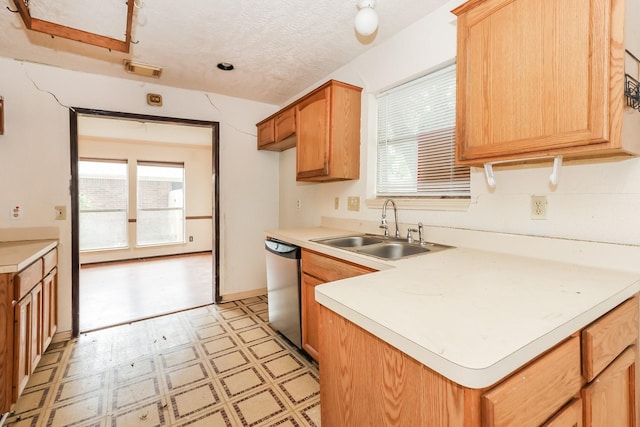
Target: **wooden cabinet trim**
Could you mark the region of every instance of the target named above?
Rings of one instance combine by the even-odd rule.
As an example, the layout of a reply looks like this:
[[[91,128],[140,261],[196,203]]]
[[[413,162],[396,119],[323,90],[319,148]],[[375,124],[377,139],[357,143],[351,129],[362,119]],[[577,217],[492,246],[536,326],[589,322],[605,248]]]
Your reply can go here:
[[[585,328],[582,332],[582,354],[585,379],[590,382],[627,347],[637,341],[639,334],[639,297],[635,296],[620,305]]]

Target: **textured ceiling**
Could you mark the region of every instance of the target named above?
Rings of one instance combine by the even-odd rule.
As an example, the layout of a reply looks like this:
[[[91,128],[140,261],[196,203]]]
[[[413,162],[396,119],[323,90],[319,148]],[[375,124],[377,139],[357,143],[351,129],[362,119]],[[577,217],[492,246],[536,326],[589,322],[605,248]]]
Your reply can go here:
[[[216,1],[194,0],[137,0],[133,21],[131,51],[127,54],[26,30],[18,14],[3,8],[0,12],[0,56],[52,65],[74,70],[221,94],[280,105],[358,56],[371,47],[382,42],[443,4],[447,0],[378,0],[376,8],[380,21],[378,32],[366,39],[356,34],[353,24],[357,9],[357,0],[220,0]],[[105,28],[104,22],[119,22],[120,18],[105,19],[111,16],[120,17],[125,0],[30,0],[32,16],[66,25],[78,21],[77,27],[91,31],[113,33],[113,28]],[[162,77],[158,80],[126,74],[123,67],[123,58],[163,67]],[[218,62],[231,62],[236,69],[227,73],[216,68]],[[92,12],[68,13],[74,7]],[[12,0],[4,0],[10,9],[16,9]],[[68,7],[59,6],[70,3]]]

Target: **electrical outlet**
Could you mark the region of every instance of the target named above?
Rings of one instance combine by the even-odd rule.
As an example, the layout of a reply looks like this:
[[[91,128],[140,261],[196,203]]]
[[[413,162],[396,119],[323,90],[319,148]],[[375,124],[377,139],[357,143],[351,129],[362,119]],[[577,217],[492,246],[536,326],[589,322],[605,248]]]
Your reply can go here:
[[[300,199],[299,198],[296,202],[296,208],[299,209],[302,207],[302,204]]]
[[[531,196],[531,219],[539,220],[542,219],[547,219],[547,200],[546,196]]]
[[[338,210],[339,208],[339,197],[336,196],[334,199],[334,210]]]
[[[19,205],[16,205],[11,207],[10,218],[13,220],[18,220],[22,219],[23,210],[22,209]]]
[[[193,242],[193,236],[189,236],[189,242]]]
[[[349,211],[359,211],[360,209],[360,197],[356,196],[349,196],[348,199],[348,205],[347,207]]]

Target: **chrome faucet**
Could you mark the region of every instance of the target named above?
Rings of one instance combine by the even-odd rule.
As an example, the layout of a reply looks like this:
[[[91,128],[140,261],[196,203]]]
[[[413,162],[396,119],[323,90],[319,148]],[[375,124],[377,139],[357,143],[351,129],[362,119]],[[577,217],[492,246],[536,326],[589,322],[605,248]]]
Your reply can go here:
[[[387,198],[383,205],[382,211],[381,224],[379,227],[384,229],[384,236],[387,237],[389,236],[388,230],[388,226],[386,218],[386,213],[387,205],[390,201],[394,210],[395,226],[396,227],[395,234],[395,238],[400,238],[399,226],[398,225],[397,208],[395,202],[391,198]]]
[[[424,235],[423,224],[424,223],[420,222],[418,224],[419,239],[419,243],[420,245],[424,245],[426,243],[424,239]]]
[[[419,244],[423,246],[426,242],[424,240],[424,236],[423,223],[419,221],[417,229],[413,228],[408,228],[407,235],[407,242],[409,243],[413,243],[414,241],[412,234],[412,232],[418,232],[419,234]]]

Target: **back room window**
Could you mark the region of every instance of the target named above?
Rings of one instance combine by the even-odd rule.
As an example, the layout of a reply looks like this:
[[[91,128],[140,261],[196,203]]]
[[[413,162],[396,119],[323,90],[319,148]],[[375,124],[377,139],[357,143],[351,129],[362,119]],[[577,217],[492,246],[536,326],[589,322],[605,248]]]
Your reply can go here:
[[[108,160],[80,159],[78,163],[80,250],[87,251],[124,248],[128,247],[128,236],[127,232],[128,224],[127,214],[128,202],[128,169],[126,161]]]
[[[184,163],[166,163],[144,162],[138,161],[137,166],[137,245],[142,246],[182,243],[185,241],[184,182]]]

